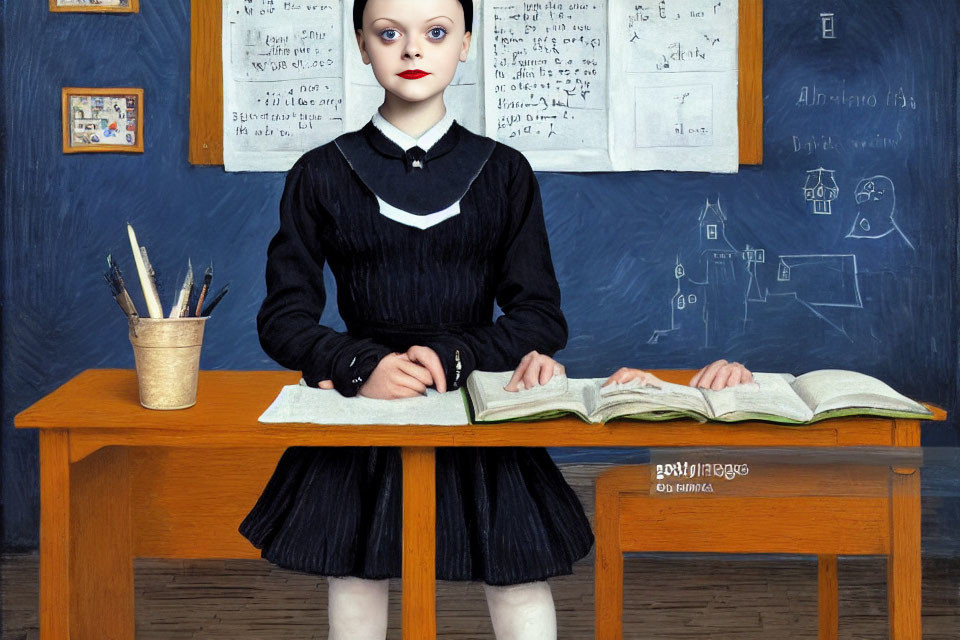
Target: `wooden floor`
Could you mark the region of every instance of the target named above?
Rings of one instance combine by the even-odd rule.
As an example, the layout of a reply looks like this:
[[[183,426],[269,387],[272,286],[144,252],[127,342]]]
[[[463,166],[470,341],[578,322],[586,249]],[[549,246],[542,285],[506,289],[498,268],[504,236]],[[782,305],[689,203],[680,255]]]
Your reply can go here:
[[[817,638],[817,561],[804,557],[645,555],[628,558],[625,564],[625,638],[662,639],[769,640]],[[278,569],[264,560],[167,560],[143,558],[135,561],[137,640],[323,640],[326,636],[326,583],[324,578]],[[883,558],[841,558],[839,566],[840,598],[840,639],[886,639],[886,564]],[[37,640],[38,554],[4,554],[0,567],[2,640]],[[923,638],[927,640],[960,640],[960,558],[925,558],[923,565]],[[437,590],[438,638],[463,640],[493,637],[482,589],[478,584],[440,582]],[[592,554],[576,565],[574,575],[551,580],[557,609],[560,640],[586,640],[593,637]],[[592,480],[598,470],[591,465],[575,465],[562,469],[593,519]],[[399,638],[399,580],[392,584],[390,638]]]
[[[773,640],[817,637],[816,604],[816,563],[805,559],[732,560],[709,555],[704,558],[639,557],[626,560],[625,638],[662,639]],[[138,559],[135,564],[137,640],[310,640],[326,638],[326,584],[323,579],[275,568],[265,561],[168,560]],[[853,558],[840,561],[840,639],[886,639],[885,561]],[[37,640],[37,554],[3,556],[3,640]],[[924,562],[923,639],[956,640],[960,637],[960,562]],[[461,639],[494,638],[481,588],[475,584],[440,583],[438,587],[438,638]],[[583,561],[573,575],[551,581],[558,613],[559,638],[566,640],[593,639],[592,566]],[[399,583],[391,589],[391,623],[388,638],[399,638]]]

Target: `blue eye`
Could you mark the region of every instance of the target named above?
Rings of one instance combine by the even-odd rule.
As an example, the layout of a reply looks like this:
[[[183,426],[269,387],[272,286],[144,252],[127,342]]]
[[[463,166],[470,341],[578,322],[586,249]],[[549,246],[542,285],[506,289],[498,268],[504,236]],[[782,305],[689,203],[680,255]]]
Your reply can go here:
[[[428,32],[431,38],[435,40],[442,40],[446,36],[447,32],[443,27],[437,26],[433,26]]]
[[[389,28],[380,32],[380,36],[385,40],[389,41],[393,41],[399,38],[399,32],[395,29]]]

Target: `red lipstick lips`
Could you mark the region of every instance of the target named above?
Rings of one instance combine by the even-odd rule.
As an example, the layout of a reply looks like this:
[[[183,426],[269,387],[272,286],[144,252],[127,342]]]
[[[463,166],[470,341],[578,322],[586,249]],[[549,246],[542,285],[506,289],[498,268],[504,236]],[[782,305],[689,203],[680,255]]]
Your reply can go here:
[[[406,79],[417,79],[429,75],[429,73],[418,69],[410,70],[395,74]]]

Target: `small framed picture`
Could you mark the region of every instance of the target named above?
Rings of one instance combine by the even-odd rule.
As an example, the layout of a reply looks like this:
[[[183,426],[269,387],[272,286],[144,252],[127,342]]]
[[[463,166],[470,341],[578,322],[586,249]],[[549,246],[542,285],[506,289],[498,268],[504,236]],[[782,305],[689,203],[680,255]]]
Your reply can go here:
[[[139,0],[49,0],[50,11],[55,12],[101,12],[124,13],[135,13],[139,12]]]
[[[143,88],[62,88],[63,153],[104,152],[123,152],[142,153],[144,149],[143,140]]]

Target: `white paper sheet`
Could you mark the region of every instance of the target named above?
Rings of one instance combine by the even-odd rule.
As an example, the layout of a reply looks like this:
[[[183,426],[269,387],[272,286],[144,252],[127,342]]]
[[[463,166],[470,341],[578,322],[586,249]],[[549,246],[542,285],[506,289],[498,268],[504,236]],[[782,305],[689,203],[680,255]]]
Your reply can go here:
[[[270,0],[223,0],[224,164],[226,171],[286,171],[305,151],[329,141],[344,131],[343,34],[341,28],[342,0],[322,2],[274,2]]]
[[[484,14],[484,31],[488,36],[484,53],[486,135],[523,152],[535,170],[574,171],[598,171],[611,169],[608,145],[607,39],[606,34],[607,0],[596,0],[586,3],[554,2],[532,2],[521,0],[488,0],[488,9]]]
[[[737,110],[738,88],[738,0],[653,0],[648,3],[618,2],[612,4],[609,16],[609,30],[611,41],[611,77],[616,79],[618,90],[611,92],[611,155],[616,169],[736,172],[739,165],[739,145]]]
[[[259,418],[260,423],[306,423],[336,425],[404,425],[408,424],[427,425],[467,425],[469,421],[461,392],[457,390],[441,394],[432,389],[427,389],[427,395],[414,398],[387,400],[372,399],[359,396],[347,398],[335,390],[324,390],[299,384],[284,386],[275,400]]]

